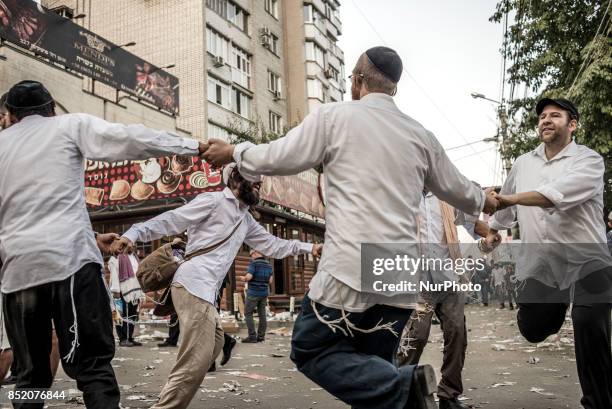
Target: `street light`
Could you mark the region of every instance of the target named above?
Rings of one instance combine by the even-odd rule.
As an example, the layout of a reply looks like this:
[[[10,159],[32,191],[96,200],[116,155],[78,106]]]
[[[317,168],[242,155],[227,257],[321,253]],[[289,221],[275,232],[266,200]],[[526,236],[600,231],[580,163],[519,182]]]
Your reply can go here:
[[[113,46],[112,49],[126,48],[131,47],[136,45],[136,42],[132,41],[124,44],[118,45]]]
[[[501,152],[504,159],[504,167],[507,175],[512,167],[509,160],[505,154],[507,149],[508,137],[508,114],[506,109],[505,102],[502,95],[502,101],[497,101],[487,97],[483,93],[472,92],[470,95],[475,99],[482,99],[490,101],[498,104],[498,117],[500,121],[500,128],[499,128],[502,139],[501,146]]]
[[[503,105],[503,102],[500,102],[489,98],[484,95],[485,94],[473,92],[470,95],[475,99],[484,99],[498,104]]]
[[[170,64],[168,65],[163,67],[159,67],[149,72],[148,74],[151,74],[156,72],[160,70],[166,69],[170,69],[175,67],[175,64]]]

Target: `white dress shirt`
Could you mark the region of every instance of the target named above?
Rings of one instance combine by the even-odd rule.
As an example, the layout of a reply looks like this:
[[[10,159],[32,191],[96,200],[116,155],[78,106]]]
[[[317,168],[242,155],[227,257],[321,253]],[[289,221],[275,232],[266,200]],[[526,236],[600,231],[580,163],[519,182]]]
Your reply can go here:
[[[532,206],[514,206],[497,212],[489,221],[489,227],[500,230],[514,226],[516,217],[520,225],[521,237],[516,277],[522,280],[532,276],[547,284],[564,289],[577,280],[612,263],[609,253],[601,250],[606,248],[605,225],[603,221],[604,162],[602,156],[584,145],[578,145],[573,141],[549,161],[546,156],[544,144],[540,144],[536,149],[521,156],[515,161],[500,194],[511,194],[532,191],[537,191],[546,197],[555,205],[551,209]]]
[[[148,242],[165,236],[174,235],[187,231],[188,241],[186,252],[188,254],[215,244],[225,239],[242,219],[242,222],[231,238],[211,252],[195,257],[180,265],[172,282],[180,284],[193,295],[215,305],[218,292],[229,269],[243,242],[264,255],[275,258],[283,258],[293,255],[310,253],[314,245],[293,240],[280,239],[267,232],[250,214],[247,207],[238,201],[230,189],[226,188],[220,192],[208,192],[200,194],[187,204],[181,207],[164,213],[145,222],[133,225],[123,236],[134,242]]]
[[[110,161],[143,159],[169,154],[198,155],[198,141],[177,137],[166,132],[150,130],[141,125],[128,125],[114,124],[86,114],[68,114],[53,117],[29,116],[0,133],[0,228],[0,258],[3,262],[1,292],[9,293],[68,278],[86,264],[92,262],[102,265],[103,261],[95,240],[85,202],[84,189],[84,159]]]
[[[429,191],[422,199],[420,206],[419,231],[419,237],[423,253],[427,258],[435,260],[441,260],[450,259],[451,257],[445,234],[444,225],[439,199]],[[442,283],[446,281],[456,281],[460,277],[452,270],[443,270],[439,271],[435,270],[430,270],[426,272],[426,277],[436,283]],[[477,218],[454,209],[455,216],[454,225],[465,225],[470,235],[475,234],[473,232]]]
[[[416,121],[401,112],[390,95],[375,93],[356,101],[326,104],[307,116],[302,123],[288,132],[286,136],[268,144],[254,145],[247,143],[237,145],[234,151],[234,158],[242,175],[248,178],[257,175],[290,175],[323,164],[327,197],[325,245],[318,271],[310,285],[310,296],[314,301],[326,302],[316,295],[327,296],[327,305],[339,305],[338,295],[328,294],[327,289],[317,288],[332,278],[356,292],[361,292],[361,243],[416,243],[419,206],[424,186],[451,205],[471,214],[478,214],[484,206],[484,193],[462,175],[450,161],[435,136]],[[357,302],[359,296],[354,294],[347,296]],[[344,306],[350,308],[350,303],[345,301]],[[356,309],[363,310],[365,303]]]

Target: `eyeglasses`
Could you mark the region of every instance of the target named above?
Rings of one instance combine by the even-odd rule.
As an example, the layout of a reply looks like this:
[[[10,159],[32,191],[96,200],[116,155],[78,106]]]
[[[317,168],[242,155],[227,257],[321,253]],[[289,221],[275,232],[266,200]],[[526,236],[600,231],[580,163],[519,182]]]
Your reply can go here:
[[[364,76],[364,75],[360,73],[356,74],[352,74],[348,76],[349,79],[353,79],[355,77],[362,78],[363,80]]]

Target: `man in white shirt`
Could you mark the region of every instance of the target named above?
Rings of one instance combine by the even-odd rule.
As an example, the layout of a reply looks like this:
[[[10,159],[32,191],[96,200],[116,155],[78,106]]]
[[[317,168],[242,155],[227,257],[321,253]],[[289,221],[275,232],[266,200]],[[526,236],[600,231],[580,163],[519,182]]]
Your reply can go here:
[[[361,244],[366,243],[417,243],[417,221],[421,196],[424,186],[455,207],[472,215],[496,210],[497,201],[475,186],[456,169],[433,134],[398,109],[393,100],[403,68],[400,57],[388,47],[375,47],[363,53],[351,75],[353,102],[325,104],[310,114],[284,137],[270,143],[256,146],[246,143],[234,146],[212,139],[204,157],[215,166],[235,161],[246,179],[261,174],[289,175],[323,164],[327,199],[326,216],[325,250],[294,327],[291,357],[300,371],[338,398],[356,408],[434,408],[435,377],[432,366],[396,368],[393,363],[401,332],[415,304],[405,293],[387,297],[362,290],[362,279],[372,278],[361,276]]]
[[[198,155],[202,146],[196,141],[135,125],[127,126],[109,123],[93,116],[82,114],[55,115],[53,98],[40,82],[23,81],[10,88],[6,104],[14,124],[0,133],[0,257],[3,261],[1,287],[7,331],[20,372],[16,388],[48,388],[52,382],[49,358],[51,343],[51,324],[53,320],[58,339],[63,368],[69,376],[76,379],[87,407],[95,409],[117,409],[119,405],[119,390],[111,363],[115,350],[109,293],[102,277],[103,260],[95,240],[85,202],[84,185],[84,158],[108,161],[149,158],[169,154]],[[43,401],[25,404],[27,408],[43,408]],[[24,408],[24,403],[14,401],[14,408]]]
[[[223,191],[202,193],[184,206],[164,213],[146,222],[133,225],[115,245],[115,251],[121,251],[123,246],[139,241],[148,242],[166,236],[178,235],[186,231],[188,238],[186,254],[220,244],[209,252],[195,257],[180,265],[174,277],[171,289],[171,295],[181,327],[181,340],[177,355],[177,360],[161,393],[160,399],[152,408],[157,409],[186,408],[197,391],[207,372],[223,347],[224,337],[215,303],[224,279],[243,243],[269,257],[284,258],[293,255],[309,253],[320,256],[322,246],[291,240],[284,240],[271,235],[249,213],[249,208],[259,202],[260,181],[252,183],[244,180],[233,164],[224,168],[223,179],[226,187]]]
[[[498,197],[502,206],[507,208],[497,213],[489,222],[491,232],[487,242],[497,230],[511,227],[517,217],[521,232],[521,253],[517,261],[516,277],[520,280],[518,299],[519,308],[517,319],[520,332],[531,342],[541,342],[549,336],[558,332],[564,322],[567,309],[571,302],[578,374],[583,393],[581,402],[585,409],[608,409],[612,407],[612,354],[610,349],[612,292],[612,260],[606,248],[605,226],[601,218],[603,212],[604,162],[600,155],[587,147],[573,142],[572,134],[578,126],[579,114],[573,103],[565,99],[543,98],[535,107],[539,117],[538,128],[541,143],[536,149],[521,156],[516,160]]]
[[[444,341],[443,360],[441,370],[442,376],[437,389],[440,409],[469,409],[458,398],[463,393],[462,374],[467,346],[467,331],[464,312],[466,295],[463,291],[433,291],[420,293],[423,301],[419,309],[414,311],[402,334],[402,345],[398,353],[398,365],[417,365],[429,338],[434,312],[440,321]],[[419,238],[423,254],[429,259],[442,261],[443,266],[447,264],[445,260],[457,260],[462,258],[456,225],[463,225],[473,237],[486,237],[489,229],[487,224],[474,217],[454,209],[440,200],[430,192],[425,192],[421,202],[419,222]],[[467,271],[439,268],[435,263],[425,271],[426,279],[433,284],[443,284],[448,281],[468,283]]]
[[[135,274],[138,269],[139,263],[134,251],[134,245],[127,247],[123,254],[110,257],[108,261],[108,266],[110,274],[110,290],[116,302],[120,304],[120,309],[123,320],[120,324],[115,326],[119,341],[119,345],[126,347],[143,346],[140,342],[135,341],[134,337],[135,323],[138,319],[139,315],[139,305],[144,296],[137,278]]]

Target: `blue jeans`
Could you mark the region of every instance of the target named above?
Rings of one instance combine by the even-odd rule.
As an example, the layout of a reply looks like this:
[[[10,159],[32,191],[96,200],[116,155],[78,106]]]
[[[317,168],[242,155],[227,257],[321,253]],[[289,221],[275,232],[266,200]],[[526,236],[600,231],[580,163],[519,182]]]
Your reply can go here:
[[[412,311],[383,305],[376,305],[361,313],[350,313],[348,319],[360,329],[369,329],[375,326],[382,320],[381,324],[395,322],[392,327],[399,335],[394,335],[388,330],[382,329],[369,334],[353,331],[354,336],[346,335],[339,331],[333,332],[329,326],[318,319],[313,310],[310,298],[306,295],[303,301],[302,310],[295,323],[293,332],[291,358],[300,372],[339,399],[357,409],[404,409],[407,405],[412,377],[415,366],[396,367],[394,360],[402,332]],[[315,304],[319,315],[330,321],[340,317],[342,311]],[[340,326],[346,330],[346,324]]]

